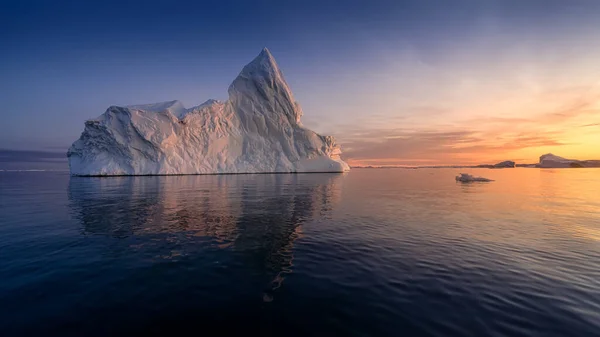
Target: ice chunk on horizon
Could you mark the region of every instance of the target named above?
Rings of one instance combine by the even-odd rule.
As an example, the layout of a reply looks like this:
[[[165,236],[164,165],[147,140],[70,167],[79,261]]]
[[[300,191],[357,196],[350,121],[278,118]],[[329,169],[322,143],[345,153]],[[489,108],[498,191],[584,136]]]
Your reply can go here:
[[[456,181],[463,182],[490,182],[494,180],[492,180],[487,178],[474,176],[469,174],[464,173],[460,173],[459,175],[455,177]]]
[[[549,153],[540,156],[539,163],[536,167],[545,168],[583,168],[600,167],[600,160],[584,160],[568,159]]]

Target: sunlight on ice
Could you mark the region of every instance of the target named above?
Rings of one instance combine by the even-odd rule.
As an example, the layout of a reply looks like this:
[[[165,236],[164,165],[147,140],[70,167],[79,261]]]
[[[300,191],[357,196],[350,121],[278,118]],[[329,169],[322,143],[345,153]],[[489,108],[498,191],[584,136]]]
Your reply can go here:
[[[101,117],[85,122],[85,128],[80,138],[74,142],[68,152],[70,170],[72,175],[155,175],[188,174],[241,173],[343,172],[349,170],[349,166],[340,158],[341,151],[333,137],[320,135],[302,126],[300,119],[303,113],[270,52],[265,48],[252,62],[245,66],[229,88],[229,99],[225,102],[209,100],[198,106],[187,109],[178,101],[120,107],[112,106]]]

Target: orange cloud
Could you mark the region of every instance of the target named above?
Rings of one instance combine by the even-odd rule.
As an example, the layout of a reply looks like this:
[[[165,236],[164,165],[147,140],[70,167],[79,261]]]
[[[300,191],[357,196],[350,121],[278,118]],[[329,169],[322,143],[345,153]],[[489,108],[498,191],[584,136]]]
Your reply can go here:
[[[435,121],[449,119],[442,116],[447,112],[443,109],[433,107],[414,110],[423,112],[419,117],[426,117],[425,122],[414,123],[411,116],[389,120],[388,125],[381,123],[377,124],[365,122],[362,128],[351,127],[347,125],[342,126],[335,135],[343,147],[344,158],[354,165],[432,165],[493,163],[504,160],[526,161],[530,163],[537,162],[539,155],[551,151],[570,156],[569,151],[584,153],[600,158],[600,145],[593,154],[590,150],[590,136],[584,137],[577,130],[581,127],[598,127],[600,123],[589,123],[600,118],[600,93],[596,90],[588,89],[578,95],[575,87],[541,93],[540,97],[546,100],[539,103],[545,107],[540,111],[524,114],[524,116],[479,116],[469,117],[459,121],[442,124]],[[431,125],[423,126],[428,119]],[[404,127],[389,127],[404,124]]]

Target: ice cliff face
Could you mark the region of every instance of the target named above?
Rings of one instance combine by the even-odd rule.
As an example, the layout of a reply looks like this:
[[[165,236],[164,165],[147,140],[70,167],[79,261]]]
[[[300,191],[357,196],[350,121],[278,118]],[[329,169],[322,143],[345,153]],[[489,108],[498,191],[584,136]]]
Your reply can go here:
[[[229,99],[225,102],[210,100],[196,107],[186,109],[179,101],[121,107],[113,106],[96,119],[86,121],[82,135],[68,150],[70,170],[72,175],[137,175],[296,172],[341,172],[349,170],[349,166],[340,159],[341,152],[333,137],[320,135],[303,127],[300,122],[302,112],[270,52],[265,48],[250,64],[246,65],[228,89]]]

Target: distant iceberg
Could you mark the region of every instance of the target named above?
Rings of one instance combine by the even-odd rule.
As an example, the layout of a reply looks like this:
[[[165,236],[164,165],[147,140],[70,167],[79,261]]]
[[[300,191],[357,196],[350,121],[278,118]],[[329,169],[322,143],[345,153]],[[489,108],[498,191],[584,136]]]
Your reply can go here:
[[[513,161],[508,160],[506,161],[505,161],[498,163],[493,166],[495,168],[515,168],[516,163]]]
[[[540,156],[539,164],[537,166],[541,168],[573,168],[596,167],[600,167],[600,160],[583,160],[585,161],[578,160],[568,159],[550,153]]]
[[[481,177],[479,177],[464,173],[460,173],[459,175],[455,177],[456,181],[463,182],[489,182],[493,181],[493,180]]]
[[[484,164],[473,166],[476,168],[492,168],[490,169],[497,168],[514,168],[516,165],[517,164],[513,161],[508,160],[496,164],[490,165],[492,164]]]
[[[340,157],[341,151],[333,137],[320,135],[302,126],[300,121],[302,110],[297,102],[270,52],[265,48],[252,62],[245,66],[229,88],[229,99],[225,101],[210,100],[198,106],[187,109],[178,101],[173,101],[146,105],[112,106],[98,118],[87,121],[82,135],[68,150],[70,172],[74,175],[159,175],[192,174],[245,173],[339,172],[348,171],[349,167]]]
[[[539,167],[554,168],[570,167],[571,164],[577,162],[577,161],[557,156],[552,154],[553,153],[550,153],[540,156],[539,163]]]

